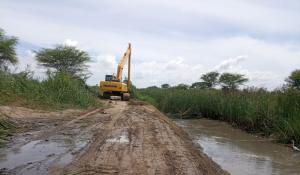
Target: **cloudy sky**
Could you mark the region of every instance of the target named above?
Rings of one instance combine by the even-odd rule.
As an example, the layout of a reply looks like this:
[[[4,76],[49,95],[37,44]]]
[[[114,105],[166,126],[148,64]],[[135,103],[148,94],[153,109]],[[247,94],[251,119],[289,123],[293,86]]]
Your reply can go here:
[[[280,86],[291,71],[300,67],[300,0],[294,0],[153,0],[149,1],[143,0],[53,0],[49,1],[33,0],[0,0],[0,28],[4,29],[8,35],[14,35],[19,37],[18,53],[20,61],[17,70],[22,70],[28,65],[36,72],[36,76],[43,77],[44,69],[36,65],[32,51],[45,47],[53,47],[57,44],[63,43],[76,46],[89,52],[93,61],[90,65],[90,70],[94,75],[88,80],[88,84],[96,84],[103,79],[105,74],[110,74],[116,71],[116,66],[121,56],[125,50],[128,42],[132,43],[133,51],[132,55],[133,81],[138,87],[143,87],[165,83],[173,85],[180,83],[190,83],[198,81],[202,73],[214,70],[222,72],[244,73],[250,80],[249,85],[266,87],[271,89]]]

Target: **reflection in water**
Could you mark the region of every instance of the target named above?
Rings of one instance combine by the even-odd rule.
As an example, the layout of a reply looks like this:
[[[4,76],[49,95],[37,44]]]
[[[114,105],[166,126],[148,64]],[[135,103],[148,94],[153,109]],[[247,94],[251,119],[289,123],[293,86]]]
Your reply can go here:
[[[227,124],[222,122],[204,119],[196,119],[192,120],[175,120],[175,122],[184,128],[189,133],[196,143],[200,144],[204,152],[216,162],[224,169],[234,175],[267,175],[272,174],[276,175],[283,174],[300,175],[300,153],[293,152],[291,148],[272,143],[266,139],[254,136],[246,133],[238,129],[233,128]]]
[[[72,139],[65,137],[56,136],[51,138],[47,141],[43,140],[35,140],[31,141],[24,145],[19,148],[4,148],[0,150],[0,175],[2,170],[8,171],[14,174],[30,175],[37,174],[49,174],[49,166],[55,163],[56,166],[62,166],[66,165],[71,162],[74,157],[73,153],[85,147],[88,141],[87,139],[83,139],[77,138]]]

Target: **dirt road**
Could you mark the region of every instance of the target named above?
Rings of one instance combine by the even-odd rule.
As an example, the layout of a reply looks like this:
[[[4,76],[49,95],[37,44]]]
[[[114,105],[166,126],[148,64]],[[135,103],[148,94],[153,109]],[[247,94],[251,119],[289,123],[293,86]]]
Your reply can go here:
[[[216,164],[205,155],[194,148],[192,143],[187,134],[170,120],[153,107],[139,102],[106,101],[107,109],[95,109],[87,111],[73,110],[68,110],[61,112],[50,112],[39,111],[22,108],[0,107],[0,112],[10,117],[21,125],[23,129],[14,138],[8,147],[0,150],[0,167],[2,174],[195,174],[199,175],[204,174],[227,174]]]

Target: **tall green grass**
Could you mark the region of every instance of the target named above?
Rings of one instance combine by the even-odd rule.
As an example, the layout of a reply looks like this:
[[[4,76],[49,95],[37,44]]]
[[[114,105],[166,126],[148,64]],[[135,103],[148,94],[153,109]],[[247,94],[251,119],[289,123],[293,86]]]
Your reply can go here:
[[[9,120],[5,117],[0,115],[0,147],[1,147],[6,144],[9,140],[8,141],[9,135],[10,137],[13,131],[16,127],[14,123]]]
[[[23,72],[16,74],[12,74],[4,71],[0,71],[0,105],[7,105],[11,104],[34,107],[55,108],[76,107],[80,107],[85,108],[90,106],[94,106],[98,105],[96,98],[90,91],[88,86],[81,80],[68,75],[64,73],[55,73],[49,74],[47,79],[40,81],[37,80],[32,77],[30,72]]]
[[[285,142],[292,140],[292,139],[299,143],[300,141],[300,92],[296,90],[289,90],[272,92],[268,92],[263,90],[251,91],[252,90],[244,91],[225,92],[220,90],[210,90],[192,89],[184,90],[173,88],[166,89],[156,88],[138,89],[135,97],[149,102],[165,113],[185,118],[186,117],[195,117],[200,116],[208,118],[226,121],[233,125],[248,131],[251,132],[258,132],[267,135],[271,135]]]

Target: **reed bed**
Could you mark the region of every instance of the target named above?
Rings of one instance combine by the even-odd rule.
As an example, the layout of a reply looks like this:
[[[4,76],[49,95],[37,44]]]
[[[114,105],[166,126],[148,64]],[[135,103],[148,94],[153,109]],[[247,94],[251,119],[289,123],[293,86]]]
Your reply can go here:
[[[173,88],[161,89],[163,88],[148,88],[144,89],[138,89],[135,94],[137,98],[148,102],[154,105],[163,112],[173,116],[184,118],[197,117],[202,117],[225,121],[232,125],[243,129],[249,132],[261,133],[267,136],[271,136],[283,142],[290,142],[290,140],[295,140],[298,144],[300,141],[300,91],[291,89],[279,91],[270,92],[262,90],[250,90],[225,92],[225,91],[213,89],[206,90],[198,89],[189,89],[185,90]]]

